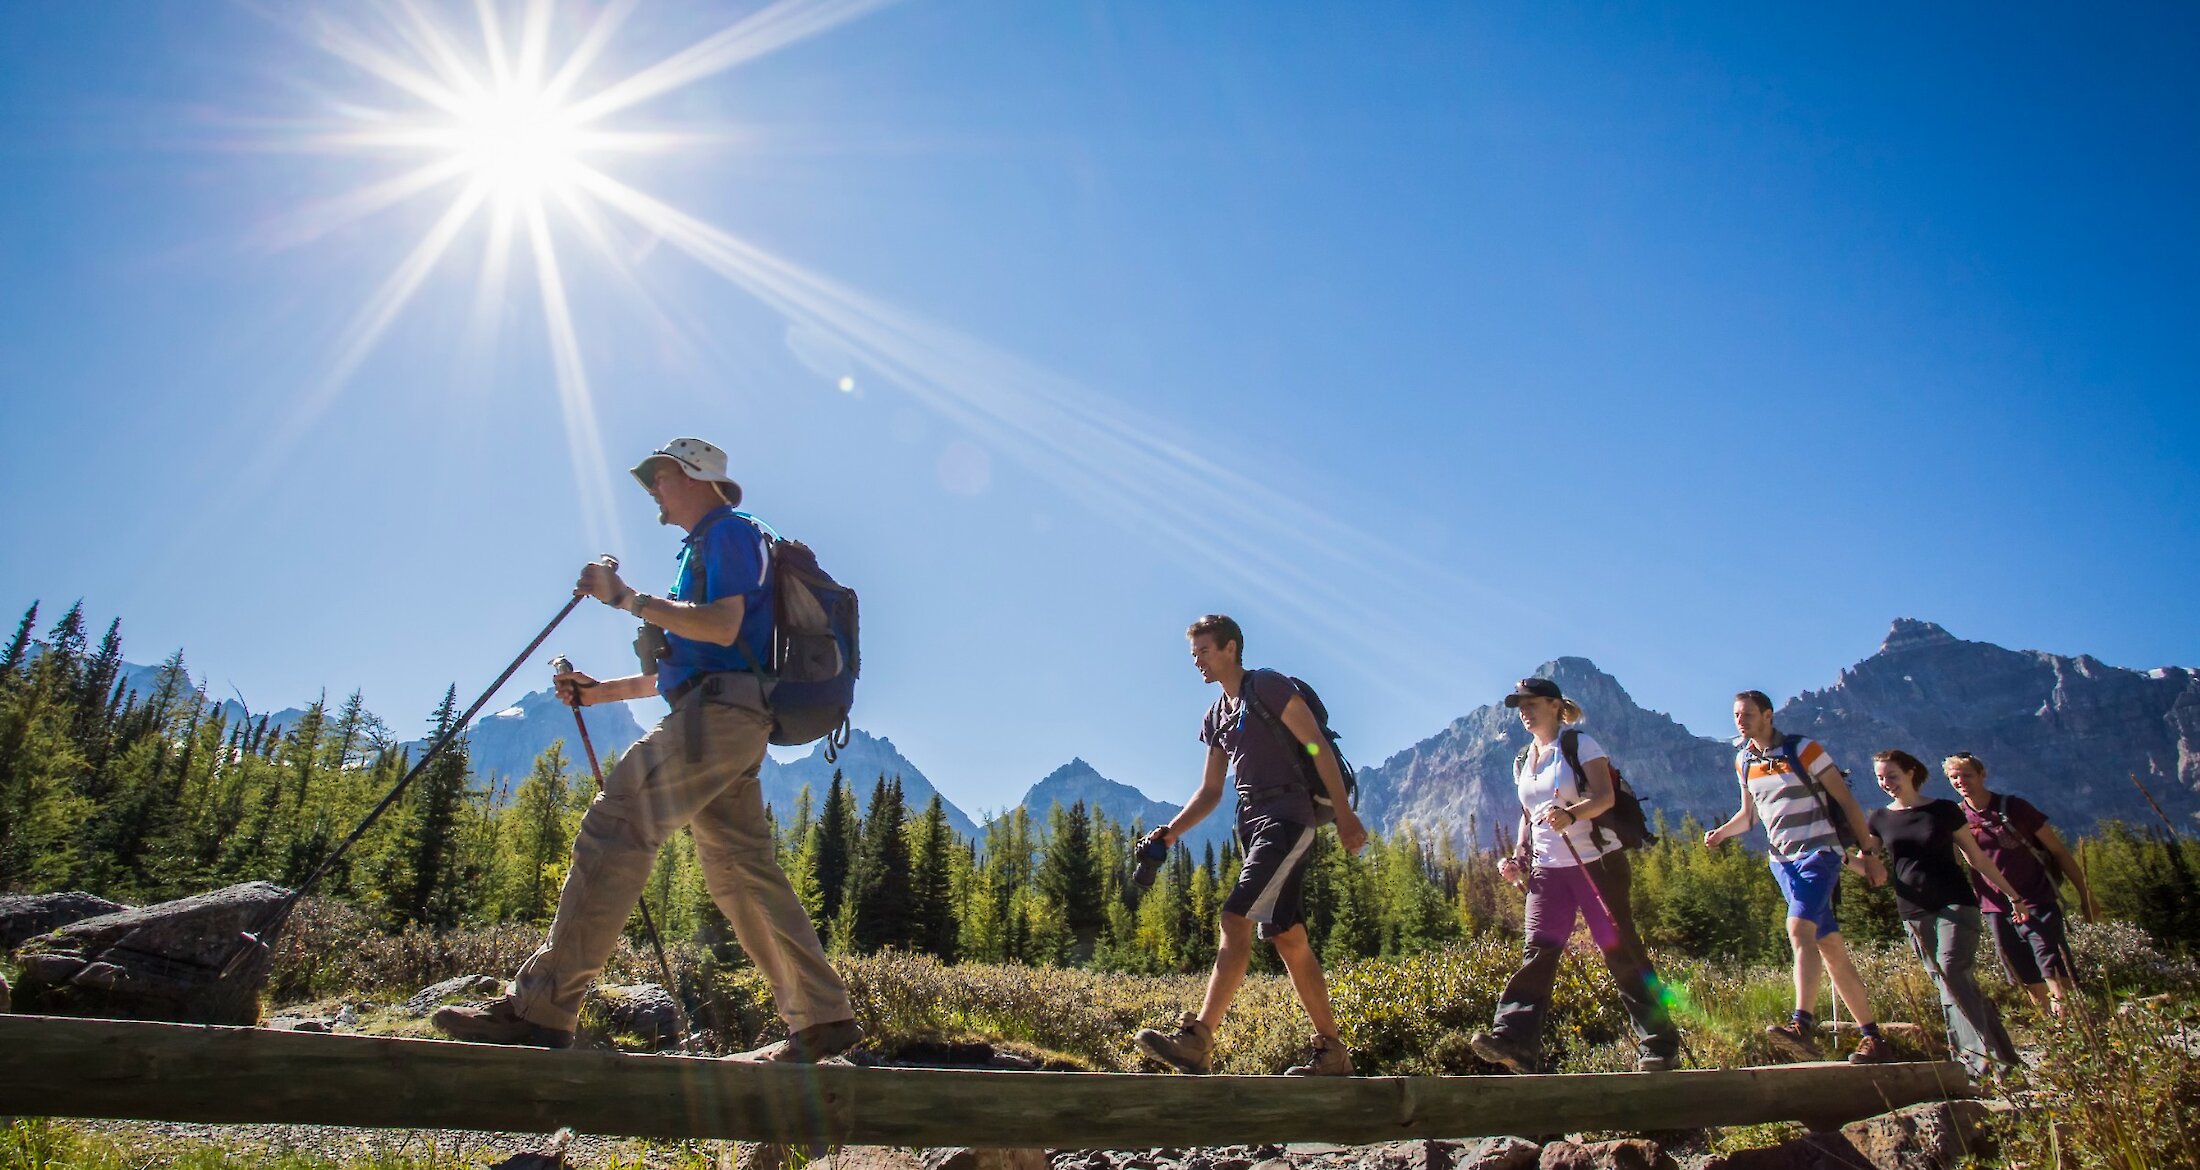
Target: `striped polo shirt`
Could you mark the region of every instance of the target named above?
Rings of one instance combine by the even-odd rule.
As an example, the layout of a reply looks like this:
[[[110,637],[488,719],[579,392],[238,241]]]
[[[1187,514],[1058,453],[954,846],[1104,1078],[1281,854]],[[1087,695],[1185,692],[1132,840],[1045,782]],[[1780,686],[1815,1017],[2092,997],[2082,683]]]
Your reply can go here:
[[[1745,736],[1740,742],[1735,761],[1736,772],[1754,803],[1759,820],[1765,825],[1770,851],[1777,858],[1795,860],[1819,849],[1840,849],[1839,837],[1829,814],[1830,795],[1822,802],[1812,785],[1790,767],[1786,753],[1776,747],[1761,754]],[[1795,755],[1812,776],[1829,765],[1829,755],[1817,741],[1805,737],[1798,742]]]

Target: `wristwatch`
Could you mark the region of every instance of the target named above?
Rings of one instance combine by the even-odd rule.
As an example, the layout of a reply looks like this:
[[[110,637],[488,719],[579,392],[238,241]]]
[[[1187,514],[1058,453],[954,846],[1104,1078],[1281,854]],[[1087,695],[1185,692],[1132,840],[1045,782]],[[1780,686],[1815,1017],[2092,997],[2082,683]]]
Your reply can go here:
[[[622,607],[626,609],[629,613],[639,618],[643,616],[643,608],[647,601],[651,599],[649,595],[638,590],[630,592]]]

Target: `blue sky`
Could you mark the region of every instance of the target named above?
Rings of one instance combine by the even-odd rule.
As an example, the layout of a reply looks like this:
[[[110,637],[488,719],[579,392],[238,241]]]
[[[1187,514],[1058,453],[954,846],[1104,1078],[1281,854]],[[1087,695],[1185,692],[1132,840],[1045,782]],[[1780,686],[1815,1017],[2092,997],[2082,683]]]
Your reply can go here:
[[[569,412],[526,240],[499,297],[479,291],[493,223],[479,213],[341,379],[362,309],[451,204],[464,179],[342,224],[311,210],[433,155],[300,149],[311,134],[428,107],[323,47],[335,25],[403,51],[380,6],[12,5],[0,24],[0,388],[11,459],[0,465],[0,601],[120,615],[135,660],[182,646],[213,687],[270,708],[353,688],[409,735],[450,682],[471,695],[557,610],[578,561],[613,550],[646,588],[665,584],[675,540],[620,469],[675,434],[700,434],[731,449],[753,507],[863,592],[867,664],[857,722],[891,738],[965,808],[999,807],[1072,754],[1165,798],[1196,782],[1202,690],[1179,631],[1210,609],[1241,617],[1252,658],[1320,685],[1353,754],[1374,761],[1431,733],[1555,655],[1591,656],[1645,703],[1716,735],[1733,690],[1824,687],[1903,615],[1939,621],[1960,636],[2141,666],[2200,663],[2195,485],[2200,24],[2183,5],[2082,13],[1955,5],[1868,13],[1561,6],[1056,5],[908,0],[839,21],[832,3],[781,6],[819,31],[606,117],[624,129],[704,132],[701,145],[587,162],[755,251],[732,280],[682,247],[698,237],[594,205],[596,237],[554,200],[546,217],[591,402]],[[736,24],[759,6],[639,5],[574,89],[583,95]],[[624,615],[584,608],[551,644],[605,674],[629,660]],[[557,9],[552,60],[590,26],[594,6]],[[434,9],[464,53],[482,53],[470,8]]]

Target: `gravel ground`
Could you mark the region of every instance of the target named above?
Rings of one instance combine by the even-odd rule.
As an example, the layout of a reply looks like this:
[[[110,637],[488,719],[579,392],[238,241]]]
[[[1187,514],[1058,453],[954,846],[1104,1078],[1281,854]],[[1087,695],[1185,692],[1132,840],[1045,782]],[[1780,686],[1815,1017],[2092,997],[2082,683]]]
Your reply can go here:
[[[100,1119],[69,1121],[78,1131],[110,1140],[149,1167],[167,1164],[188,1153],[213,1149],[249,1157],[290,1154],[341,1165],[398,1161],[456,1167],[492,1165],[514,1155],[543,1149],[551,1135],[452,1130],[396,1130],[306,1125],[213,1125]],[[590,1169],[615,1166],[668,1170],[715,1166],[733,1170],[740,1164],[740,1143],[720,1141],[654,1142],[639,1139],[580,1135],[566,1151],[569,1164]]]

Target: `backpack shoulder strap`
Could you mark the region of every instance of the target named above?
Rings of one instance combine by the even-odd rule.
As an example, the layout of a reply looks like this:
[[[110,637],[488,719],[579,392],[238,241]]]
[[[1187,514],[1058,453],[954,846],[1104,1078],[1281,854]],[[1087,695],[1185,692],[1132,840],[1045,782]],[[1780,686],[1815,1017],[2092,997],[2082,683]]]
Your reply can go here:
[[[1562,753],[1570,768],[1577,787],[1577,795],[1579,799],[1587,799],[1588,795],[1586,777],[1579,755],[1579,745],[1580,731],[1574,728],[1565,728],[1559,734],[1559,744]]]

